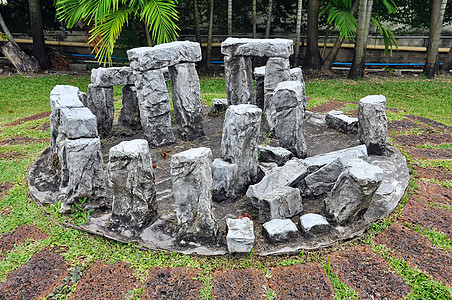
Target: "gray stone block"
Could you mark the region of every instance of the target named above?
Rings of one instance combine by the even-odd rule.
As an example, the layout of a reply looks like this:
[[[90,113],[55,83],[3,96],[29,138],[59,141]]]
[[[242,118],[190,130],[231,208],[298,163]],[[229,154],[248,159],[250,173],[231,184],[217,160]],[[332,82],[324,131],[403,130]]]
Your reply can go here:
[[[355,118],[347,116],[341,111],[337,111],[333,110],[326,114],[325,119],[328,126],[329,127],[337,130],[347,134],[357,134],[358,132],[358,118]]]
[[[299,225],[302,232],[304,236],[314,236],[319,235],[326,234],[330,232],[332,228],[324,216],[317,214],[311,213],[307,213],[309,214],[302,215],[299,220]]]
[[[78,108],[60,108],[61,125],[62,131],[68,139],[89,138],[94,138],[98,136],[97,127],[97,123],[95,115],[86,107],[82,107]]]
[[[224,56],[225,77],[228,105],[249,104],[255,104],[255,96],[254,83],[252,75],[252,66],[250,57],[246,56]]]
[[[270,221],[263,224],[263,232],[267,239],[272,243],[284,241],[287,241],[293,238],[296,238],[298,234],[298,230],[295,224],[289,219],[275,219]]]
[[[101,67],[99,68],[91,70],[91,82],[94,86],[99,87],[109,87],[117,85],[134,85],[135,77],[130,67],[113,67],[105,68]]]
[[[97,118],[97,124],[98,132],[101,138],[104,138],[108,136],[112,128],[113,124],[114,113],[113,94],[113,87],[97,87],[89,83],[88,87],[88,91],[87,106]]]
[[[182,63],[169,67],[172,83],[171,87],[172,91],[172,100],[176,124],[176,129],[181,139],[186,140],[191,140],[204,135],[202,119],[202,104],[199,78],[194,63]]]
[[[293,156],[292,152],[284,148],[280,147],[274,147],[266,145],[260,145],[258,146],[259,154],[259,161],[262,162],[274,162],[279,166],[281,166],[292,158]]]
[[[113,191],[112,215],[110,219],[111,224],[110,228],[117,231],[124,232],[130,230],[134,232],[146,226],[157,217],[157,204],[152,161],[147,141],[142,139],[122,142],[111,148],[109,152],[108,173],[109,184]]]
[[[296,188],[286,186],[282,187],[278,187],[267,193],[262,195],[258,200],[259,202],[259,222],[264,223],[274,219],[283,219],[292,217],[302,212],[303,210],[302,199],[300,195],[300,191]]]
[[[175,65],[175,64],[187,62],[196,62],[202,59],[200,43],[185,41],[176,41],[174,42],[157,45],[153,47],[143,47],[131,49],[126,52],[128,56],[131,68],[136,71],[141,71],[154,70]]]
[[[281,57],[288,58],[293,52],[293,40],[289,39],[260,39],[238,38],[228,38],[221,44],[221,52],[223,55],[234,56],[253,56],[264,57],[262,56],[271,57]]]
[[[231,253],[250,253],[254,245],[255,240],[253,223],[251,219],[245,217],[241,219],[235,219],[227,218],[226,222],[228,228],[228,232],[226,237],[228,250]]]
[[[317,196],[331,191],[339,176],[343,172],[344,166],[339,157],[332,162],[322,167],[318,170],[308,175],[302,180],[298,186],[300,190],[303,197],[308,197]]]
[[[218,231],[218,225],[215,219],[211,208],[212,196],[211,192],[212,186],[212,173],[211,169],[212,159],[212,153],[210,149],[202,147],[188,150],[175,154],[171,158],[171,174],[172,178],[173,194],[175,201],[175,208],[178,221],[178,227],[177,238],[182,245],[189,242],[201,243],[199,242],[210,243],[215,242]]]
[[[365,145],[360,145],[358,146],[344,149],[327,153],[309,157],[303,160],[303,162],[307,167],[310,173],[314,172],[326,165],[331,163],[339,157],[341,161],[344,166],[349,161],[353,159],[367,157],[367,150]]]
[[[137,131],[142,129],[138,100],[136,88],[134,85],[125,85],[122,89],[122,107],[119,115],[118,122],[120,126],[131,129]]]
[[[224,112],[226,111],[228,107],[228,103],[227,99],[215,98],[213,98],[212,101],[213,109],[215,113]]]
[[[362,215],[368,208],[373,196],[384,177],[383,170],[377,166],[369,164],[361,159],[353,159],[346,164],[344,170],[339,177],[330,194],[324,199],[327,219],[334,224],[344,224]]]
[[[307,155],[307,148],[303,130],[304,124],[304,110],[302,100],[302,92],[301,83],[298,81],[286,81],[278,84],[274,91],[273,100],[276,112],[275,135],[278,137],[280,146],[289,150],[296,156],[300,158],[305,158]]]
[[[369,154],[384,155],[386,152],[387,120],[386,113],[386,98],[382,95],[371,95],[360,99],[358,106],[358,133],[360,141],[366,145]]]
[[[215,159],[212,164],[212,176],[213,182],[212,193],[212,197],[214,201],[223,201],[227,199],[232,199],[236,197],[235,190],[235,182],[237,174],[238,169],[236,164],[232,164],[228,162],[221,159]]]

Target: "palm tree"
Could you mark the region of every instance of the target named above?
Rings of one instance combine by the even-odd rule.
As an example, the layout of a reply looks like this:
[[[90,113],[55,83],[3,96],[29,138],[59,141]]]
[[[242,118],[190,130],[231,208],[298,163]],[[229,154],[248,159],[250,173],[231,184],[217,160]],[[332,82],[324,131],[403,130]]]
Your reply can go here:
[[[321,68],[321,58],[318,46],[318,32],[319,0],[308,0],[308,10],[307,39],[307,43],[306,54],[303,63],[303,69],[310,69],[317,70]]]
[[[299,62],[299,53],[300,45],[301,27],[302,7],[302,0],[298,0],[297,13],[296,30],[296,34],[294,52],[294,66],[298,66]]]
[[[37,60],[42,70],[46,70],[50,68],[50,61],[48,57],[46,49],[45,44],[42,21],[41,4],[40,0],[29,0],[29,5],[31,25],[33,41],[33,49],[32,51],[33,55]]]
[[[193,0],[194,19],[195,25],[195,38],[197,42],[201,43],[200,23],[199,19],[198,0]]]
[[[231,37],[232,35],[232,0],[228,0],[228,37]]]
[[[267,14],[266,27],[265,34],[265,38],[268,39],[270,35],[271,26],[272,12],[273,4],[273,0],[269,0]]]
[[[79,21],[84,22],[89,28],[90,37],[89,42],[93,44],[96,57],[100,63],[111,65],[111,57],[116,43],[122,31],[124,25],[128,24],[130,19],[137,19],[141,21],[150,28],[152,39],[154,44],[164,43],[173,41],[177,39],[179,29],[175,23],[178,18],[178,14],[176,10],[177,0],[67,0],[55,0],[56,10],[59,20],[67,22],[67,27],[71,28]]]
[[[252,18],[253,34],[253,38],[256,38],[257,36],[257,32],[256,15],[256,0],[253,0],[252,3]]]
[[[210,0],[210,5],[209,20],[208,39],[207,44],[206,63],[206,67],[210,69],[211,63],[211,55],[212,41],[213,21],[213,14],[214,4],[214,0]]]

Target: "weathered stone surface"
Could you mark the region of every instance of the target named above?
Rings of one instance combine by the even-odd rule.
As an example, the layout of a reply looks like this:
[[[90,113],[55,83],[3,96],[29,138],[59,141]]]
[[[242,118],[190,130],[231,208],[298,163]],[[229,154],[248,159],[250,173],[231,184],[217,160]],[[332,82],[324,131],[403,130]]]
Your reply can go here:
[[[297,187],[299,188],[303,197],[308,197],[317,196],[331,191],[339,176],[343,172],[344,166],[339,157],[332,162],[324,166],[318,170],[306,176],[300,183]]]
[[[324,166],[331,163],[339,157],[341,161],[344,165],[352,159],[367,157],[367,150],[365,145],[360,145],[358,146],[344,149],[323,154],[312,156],[307,158],[302,161],[307,167],[310,173],[314,172]]]
[[[238,168],[236,164],[232,164],[228,162],[221,159],[215,159],[212,164],[212,177],[213,181],[212,192],[212,199],[215,201],[223,201],[227,199],[231,199],[237,196],[234,191],[235,191],[234,187]]]
[[[104,138],[108,136],[112,128],[113,124],[114,113],[113,94],[113,87],[103,88],[105,87],[97,87],[91,84],[88,87],[88,91],[87,106],[97,118],[97,124],[98,132],[101,138]]]
[[[109,184],[113,191],[112,215],[110,219],[112,229],[122,232],[129,230],[135,231],[144,227],[157,216],[157,203],[154,182],[154,175],[152,165],[152,160],[147,141],[142,139],[122,142],[111,148],[109,152],[108,173]]]
[[[275,106],[276,114],[275,134],[279,139],[280,146],[289,150],[297,157],[304,158],[307,156],[307,148],[303,130],[304,120],[304,110],[302,100],[302,90],[301,83],[297,81],[286,81],[278,84],[274,91],[273,100]]]
[[[288,58],[293,52],[293,41],[289,39],[260,39],[238,38],[228,38],[221,44],[221,52],[223,55],[234,56],[253,56],[264,57],[262,56],[271,57],[281,57]]]
[[[87,138],[94,138],[98,136],[96,118],[92,112],[86,107],[82,107],[80,108],[61,108],[60,112],[61,124],[61,128],[66,137],[70,139]]]
[[[171,159],[171,172],[174,197],[178,222],[178,237],[179,241],[190,242],[211,242],[215,241],[218,230],[218,226],[213,216],[211,208],[212,194],[211,195],[212,183],[212,173],[211,169],[212,159],[212,153],[210,149],[202,147],[188,150],[173,155]]]
[[[94,86],[99,87],[109,87],[117,85],[134,85],[135,78],[132,71],[131,67],[113,67],[105,68],[101,67],[96,69],[92,69],[91,74],[91,82]]]
[[[151,70],[149,71],[135,73],[136,77],[135,85],[136,85],[142,127],[144,132],[145,137],[151,145],[156,147],[173,143],[176,141],[172,130],[171,123],[169,96],[167,87],[161,70]]]
[[[248,253],[252,250],[254,243],[255,239],[254,232],[254,228],[252,220],[246,217],[239,219],[234,219],[228,218],[226,221],[228,229],[227,238],[226,236],[228,251],[232,253]]]
[[[358,118],[356,118],[350,117],[346,115],[341,111],[332,110],[326,114],[325,119],[328,126],[329,127],[337,130],[347,134],[357,134],[358,132]]]
[[[73,209],[73,203],[82,199],[87,198],[82,207],[87,210],[106,206],[106,186],[102,158],[100,138],[83,138],[74,140],[66,139],[60,142],[58,155],[61,166],[61,178],[60,189],[62,201],[60,212],[64,213]]]
[[[302,90],[302,101],[304,109],[306,109],[308,100],[307,98],[305,84],[302,72],[302,69],[298,67],[294,68],[291,68],[290,71],[290,81],[297,81],[301,82]]]
[[[180,137],[184,140],[191,140],[204,135],[202,120],[202,102],[200,92],[200,84],[198,75],[194,63],[182,63],[169,67],[172,83],[171,87],[172,91],[172,101],[173,105],[177,131]]]
[[[302,215],[299,220],[299,225],[301,229],[303,234],[309,236],[324,234],[328,233],[331,229],[331,225],[328,222],[324,216],[317,214],[311,213],[307,213],[309,214]]]
[[[277,242],[284,241],[294,238],[298,235],[298,230],[295,224],[289,219],[274,219],[270,221],[263,224],[263,233],[271,243]]]
[[[256,105],[263,110],[264,110],[264,92],[265,94],[264,86],[265,70],[265,66],[261,66],[263,67],[256,67],[254,70],[254,76],[256,84]]]
[[[265,115],[270,131],[274,130],[276,123],[276,111],[275,104],[273,100],[273,94],[274,90],[280,82],[287,81],[290,79],[290,66],[288,58],[271,57],[267,62],[265,71],[264,86],[264,111]]]
[[[175,65],[175,64],[187,62],[195,62],[202,59],[200,43],[185,41],[176,41],[174,42],[157,45],[153,47],[143,47],[131,49],[126,52],[128,56],[132,70],[137,71],[141,71],[154,70]]]
[[[288,150],[284,148],[280,147],[274,147],[266,145],[260,145],[258,146],[259,154],[259,161],[264,162],[274,162],[279,166],[281,166],[293,157],[293,153]]]
[[[252,69],[251,58],[247,56],[225,56],[224,59],[226,88],[227,94],[228,105],[249,104],[255,104],[255,96],[254,83],[252,75]]]
[[[325,207],[327,215],[327,219],[335,224],[342,224],[347,222],[358,216],[367,209],[375,192],[383,179],[383,170],[360,159],[354,159],[347,163],[344,170],[339,177],[330,194],[325,199]]]
[[[214,112],[217,113],[224,111],[226,111],[228,107],[228,103],[227,99],[217,98],[213,98],[212,100],[212,104]]]
[[[386,111],[386,98],[382,95],[371,95],[360,99],[358,106],[358,133],[360,141],[366,145],[369,154],[383,155],[386,150],[387,122]]]
[[[278,187],[267,193],[263,195],[258,199],[259,203],[259,222],[264,223],[274,219],[283,219],[291,217],[303,211],[302,200],[300,195],[300,191],[296,188],[286,186],[282,187]]]
[[[258,183],[250,186],[249,187],[246,193],[246,196],[251,199],[252,204],[257,208],[259,207],[259,200],[263,195],[271,192],[275,189],[279,187],[291,186],[295,184],[300,180],[305,177],[308,171],[304,163],[300,159],[294,158],[289,161],[283,166],[274,168]]]
[[[122,107],[119,115],[118,122],[120,126],[128,128],[134,130],[141,130],[141,122],[139,108],[137,93],[135,85],[125,85],[122,89]]]
[[[256,106],[248,104],[232,105],[226,111],[222,134],[221,151],[221,158],[233,164],[237,164],[237,170],[234,190],[239,193],[250,184],[254,183],[257,179],[258,169],[258,139],[260,132],[261,115],[262,111]]]

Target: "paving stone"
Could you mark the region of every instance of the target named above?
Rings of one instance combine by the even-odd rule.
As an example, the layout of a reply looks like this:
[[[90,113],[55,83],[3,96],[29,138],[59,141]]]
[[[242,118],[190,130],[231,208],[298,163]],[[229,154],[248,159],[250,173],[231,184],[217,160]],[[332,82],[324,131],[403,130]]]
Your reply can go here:
[[[265,236],[272,242],[286,241],[292,238],[296,238],[298,234],[298,230],[295,224],[289,219],[274,219],[270,221],[263,224],[263,231]]]
[[[228,251],[232,253],[248,253],[252,250],[255,240],[254,230],[254,226],[253,221],[249,218],[245,217],[240,219],[234,219],[228,218],[226,221],[228,229],[227,238],[226,236]]]
[[[405,227],[398,223],[396,223],[375,238],[375,242],[386,246],[396,251],[392,254],[397,258],[401,258],[408,262],[412,267],[416,266],[423,272],[432,275],[434,279],[444,282],[451,286],[452,282],[452,256],[450,252],[447,252],[432,246],[432,245],[429,239],[418,233]]]
[[[144,292],[140,299],[144,300],[149,299],[201,299],[200,295],[200,291],[202,287],[202,282],[199,280],[195,280],[199,272],[198,270],[179,267],[171,268],[160,268],[157,267],[150,269],[147,280],[145,284]]]
[[[23,243],[28,240],[35,241],[47,238],[48,236],[47,234],[33,225],[23,224],[18,227],[14,232],[8,233],[2,236],[0,240],[0,258],[2,254],[5,255],[8,251],[13,249],[14,245],[18,245]]]
[[[334,290],[325,270],[317,263],[311,263],[291,266],[289,267],[277,267],[269,269],[272,275],[269,281],[270,288],[278,295],[278,299],[283,299],[287,300],[294,299],[333,299]]]
[[[69,299],[87,299],[124,299],[128,292],[133,289],[139,287],[140,283],[139,279],[133,276],[135,270],[129,267],[127,262],[118,261],[113,264],[107,264],[102,261],[98,261],[92,264],[84,275],[80,280],[74,293],[72,293]]]
[[[416,199],[424,201],[428,203],[437,203],[447,205],[452,205],[452,189],[449,189],[443,186],[427,182],[419,181],[419,179],[416,183],[418,187],[415,191]]]
[[[69,275],[66,263],[62,257],[55,248],[47,247],[37,252],[36,252],[26,264],[13,271],[9,274],[5,283],[0,283],[0,299],[21,299],[25,300],[38,299],[42,299],[54,291],[55,288],[61,284],[62,279]]]
[[[390,268],[382,257],[376,253],[369,247],[365,245],[360,245],[355,247],[346,249],[332,255],[328,256],[329,262],[332,268],[337,274],[339,279],[358,292],[361,299],[375,299],[379,298],[392,299],[399,299],[407,296],[410,291],[410,287],[404,282],[402,278],[397,275]]]
[[[419,225],[425,228],[433,228],[446,234],[450,238],[452,238],[452,211],[440,208],[434,207],[420,201],[410,200],[404,208],[402,215],[399,219],[413,224],[415,225]]]
[[[303,234],[309,236],[319,235],[327,233],[331,230],[331,226],[330,225],[324,216],[317,214],[311,213],[310,213],[302,215],[299,219],[299,225]]]
[[[217,271],[213,273],[212,284],[213,284],[212,299],[226,299],[230,300],[255,299],[267,299],[263,286],[268,286],[264,271],[253,269],[238,269],[236,270],[227,270]]]

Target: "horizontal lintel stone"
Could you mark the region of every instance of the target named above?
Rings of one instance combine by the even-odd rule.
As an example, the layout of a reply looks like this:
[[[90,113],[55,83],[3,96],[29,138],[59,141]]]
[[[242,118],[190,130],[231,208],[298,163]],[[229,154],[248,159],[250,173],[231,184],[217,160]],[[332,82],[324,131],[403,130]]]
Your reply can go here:
[[[238,38],[228,38],[221,44],[221,52],[223,55],[236,56],[240,56],[279,57],[283,57],[288,58],[293,52],[293,41],[290,39],[260,39]]]

